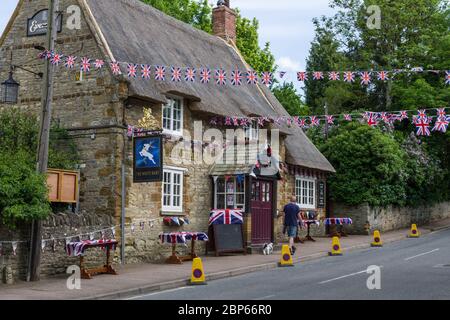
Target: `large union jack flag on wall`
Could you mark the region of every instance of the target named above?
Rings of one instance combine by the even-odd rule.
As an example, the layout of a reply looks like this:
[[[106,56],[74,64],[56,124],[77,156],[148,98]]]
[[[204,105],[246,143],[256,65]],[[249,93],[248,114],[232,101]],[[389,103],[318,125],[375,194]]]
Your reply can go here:
[[[221,209],[217,210],[213,210],[210,215],[209,225],[228,225],[243,224],[243,215],[241,210]]]

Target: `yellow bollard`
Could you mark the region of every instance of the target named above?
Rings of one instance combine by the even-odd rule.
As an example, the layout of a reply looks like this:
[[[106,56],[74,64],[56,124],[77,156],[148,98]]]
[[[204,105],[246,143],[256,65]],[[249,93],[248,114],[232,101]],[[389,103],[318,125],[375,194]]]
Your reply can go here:
[[[202,261],[200,258],[196,258],[193,260],[192,269],[192,273],[190,283],[190,285],[206,285],[205,275],[203,267]]]
[[[374,233],[374,240],[371,244],[372,247],[382,247],[383,245],[381,238],[380,231],[376,230]]]
[[[420,233],[418,229],[416,224],[413,224],[411,228],[411,231],[409,235],[409,238],[418,238],[420,237]]]
[[[287,245],[283,245],[282,248],[282,253],[280,262],[278,264],[279,267],[292,267],[294,266],[292,257],[289,246]]]
[[[342,252],[339,237],[333,237],[332,242],[332,251],[330,252],[329,253],[330,256],[341,256],[342,254]]]

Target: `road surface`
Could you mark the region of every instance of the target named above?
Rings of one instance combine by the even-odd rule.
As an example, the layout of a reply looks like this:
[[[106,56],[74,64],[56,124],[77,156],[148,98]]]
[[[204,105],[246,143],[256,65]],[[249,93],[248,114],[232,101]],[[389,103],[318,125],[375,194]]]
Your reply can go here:
[[[249,274],[237,277],[209,282],[207,286],[193,287],[187,287],[130,298],[136,300],[302,300],[317,299],[321,300],[332,299],[344,300],[411,299],[450,299],[450,229],[429,234],[418,239],[407,239],[386,245],[382,248],[371,248],[345,253],[340,257],[328,257],[308,262],[301,263],[292,268],[281,268]],[[373,274],[367,274],[368,266],[380,266],[381,290],[369,290],[367,286],[368,278]]]

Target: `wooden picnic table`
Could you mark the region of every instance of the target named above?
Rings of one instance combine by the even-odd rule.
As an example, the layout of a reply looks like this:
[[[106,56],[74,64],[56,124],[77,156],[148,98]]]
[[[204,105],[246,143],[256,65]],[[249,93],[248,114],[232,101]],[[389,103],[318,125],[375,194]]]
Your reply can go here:
[[[92,279],[93,276],[99,274],[104,274],[119,275],[112,266],[111,257],[111,250],[115,250],[119,242],[115,240],[96,240],[92,241],[88,240],[84,240],[86,241],[71,242],[66,245],[66,251],[69,256],[80,257],[80,263],[81,279]],[[106,261],[105,265],[101,267],[91,268],[85,268],[85,262],[84,257],[86,250],[93,248],[103,248],[106,252]]]

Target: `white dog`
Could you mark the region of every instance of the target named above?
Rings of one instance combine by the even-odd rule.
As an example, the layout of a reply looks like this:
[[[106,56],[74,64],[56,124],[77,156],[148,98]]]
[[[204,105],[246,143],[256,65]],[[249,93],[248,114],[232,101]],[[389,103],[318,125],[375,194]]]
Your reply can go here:
[[[266,243],[265,245],[264,243],[263,250],[263,254],[266,255],[271,255],[273,252],[273,243]]]

